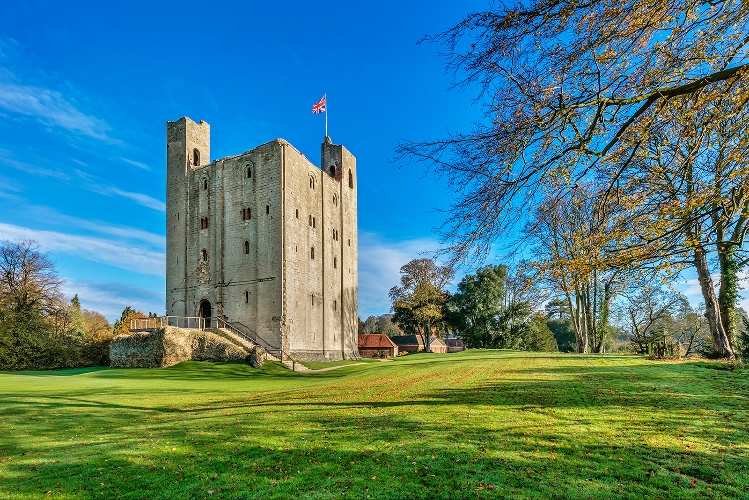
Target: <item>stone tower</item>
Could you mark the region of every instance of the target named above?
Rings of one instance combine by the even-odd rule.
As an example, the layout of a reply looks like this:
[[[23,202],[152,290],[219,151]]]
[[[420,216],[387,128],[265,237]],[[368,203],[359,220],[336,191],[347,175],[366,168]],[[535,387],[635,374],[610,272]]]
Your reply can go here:
[[[321,168],[314,165],[284,139],[278,139],[237,155],[210,161],[210,126],[204,122],[196,123],[185,117],[167,124],[167,220],[166,311],[169,316],[221,317],[240,330],[248,331],[299,360],[328,360],[358,358],[357,334],[358,304],[356,159],[343,146],[333,144],[327,136],[321,147]]]

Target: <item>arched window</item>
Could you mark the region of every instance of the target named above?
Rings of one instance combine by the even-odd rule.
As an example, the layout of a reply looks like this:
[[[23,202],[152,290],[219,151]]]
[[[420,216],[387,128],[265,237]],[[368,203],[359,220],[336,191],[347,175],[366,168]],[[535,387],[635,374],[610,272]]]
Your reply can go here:
[[[206,190],[208,189],[208,180],[209,179],[205,178],[203,180],[203,189]]]
[[[266,205],[266,214],[269,214],[269,205]]]
[[[338,204],[338,198],[336,194],[334,194],[332,200],[333,198],[333,202],[334,206],[337,206]]]
[[[196,166],[200,166],[200,153],[198,149],[196,147],[193,151],[193,165]]]
[[[353,178],[351,170],[349,169],[348,175],[349,185],[350,188],[353,188]]]
[[[247,166],[246,172],[247,174],[247,178],[251,178],[252,170],[250,166]]]
[[[314,247],[311,247],[311,259],[315,260],[315,251]]]
[[[310,175],[309,181],[309,185],[311,189],[314,189],[315,187],[315,179],[311,176]]]
[[[204,250],[201,250],[201,257],[202,261],[207,262],[208,260],[208,253],[206,249],[202,249]]]
[[[249,254],[250,252],[250,246],[249,241],[246,240],[244,243],[244,252],[245,254]]]

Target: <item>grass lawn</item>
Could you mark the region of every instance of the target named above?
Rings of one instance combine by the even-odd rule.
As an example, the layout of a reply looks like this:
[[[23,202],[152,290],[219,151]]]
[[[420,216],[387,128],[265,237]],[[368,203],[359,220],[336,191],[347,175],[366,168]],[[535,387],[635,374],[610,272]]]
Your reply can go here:
[[[168,369],[96,369],[47,372],[0,373],[0,499],[56,498],[161,499],[214,498],[426,498],[749,498],[749,371],[710,370],[695,363],[652,362],[635,357],[532,354],[503,351],[470,351],[446,355],[427,354],[409,355],[387,363],[368,363],[312,374],[293,373],[272,363],[259,370],[240,364],[185,363]]]

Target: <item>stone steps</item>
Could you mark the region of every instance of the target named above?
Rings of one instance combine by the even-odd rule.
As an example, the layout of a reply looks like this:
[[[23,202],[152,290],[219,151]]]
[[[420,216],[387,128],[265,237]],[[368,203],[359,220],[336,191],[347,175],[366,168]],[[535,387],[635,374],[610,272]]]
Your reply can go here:
[[[256,347],[256,345],[244,339],[230,331],[225,329],[219,328],[213,328],[215,329],[206,330],[220,336],[225,339],[240,347],[249,352]]]
[[[252,342],[238,335],[230,330],[222,328],[210,329],[211,331],[249,352],[251,350],[259,346]],[[271,361],[280,362],[290,370],[300,372],[309,370],[306,366],[288,359],[281,360],[276,356],[266,351],[266,360]]]

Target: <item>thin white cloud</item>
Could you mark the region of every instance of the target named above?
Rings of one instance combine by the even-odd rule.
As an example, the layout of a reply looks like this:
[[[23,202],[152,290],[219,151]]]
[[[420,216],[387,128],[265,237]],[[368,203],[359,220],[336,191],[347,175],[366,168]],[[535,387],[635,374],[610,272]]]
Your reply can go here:
[[[145,242],[157,248],[164,249],[166,240],[164,235],[153,233],[129,226],[115,225],[103,221],[92,219],[83,219],[59,213],[54,208],[41,205],[28,205],[25,210],[31,218],[38,220],[53,221],[57,224],[69,228],[82,229],[104,235],[114,236],[126,240]]]
[[[5,82],[0,82],[0,108],[13,113],[34,117],[40,122],[46,125],[59,127],[73,132],[109,142],[118,142],[108,137],[107,132],[111,129],[104,121],[81,112],[75,105],[67,100],[58,92],[50,89]]]
[[[84,187],[89,190],[107,196],[111,196],[115,195],[130,199],[141,205],[158,211],[165,212],[166,208],[165,202],[139,192],[125,191],[115,187],[102,183],[98,177],[86,173],[75,168],[75,173],[85,181]]]
[[[105,264],[138,273],[159,276],[165,276],[165,256],[163,252],[155,251],[117,241],[94,237],[69,234],[53,231],[37,230],[5,223],[0,223],[0,239],[11,240],[36,240],[44,251],[55,252],[61,252],[78,257],[82,259]]]
[[[19,43],[15,39],[11,38],[4,38],[0,37],[0,59],[7,59],[16,56]]]
[[[141,169],[149,171],[152,169],[149,166],[143,163],[125,158],[119,158],[124,162]]]
[[[361,232],[359,240],[359,287],[358,291],[359,313],[362,318],[372,315],[384,314],[390,311],[391,303],[388,294],[390,288],[399,284],[400,280],[400,268],[413,259],[422,258],[429,252],[434,251],[438,246],[437,241],[425,238],[392,242],[386,241],[379,235],[375,233]]]
[[[52,169],[41,167],[12,159],[13,158],[4,157],[0,162],[0,163],[11,168],[30,174],[43,177],[50,177],[65,180],[69,179],[69,177],[66,173],[59,169]],[[0,151],[5,154],[9,153],[5,150],[0,150]]]
[[[128,198],[143,206],[163,212],[166,210],[166,203],[142,193],[125,191],[112,187],[108,187],[109,192],[116,195]]]

